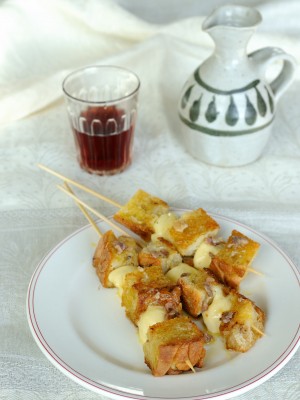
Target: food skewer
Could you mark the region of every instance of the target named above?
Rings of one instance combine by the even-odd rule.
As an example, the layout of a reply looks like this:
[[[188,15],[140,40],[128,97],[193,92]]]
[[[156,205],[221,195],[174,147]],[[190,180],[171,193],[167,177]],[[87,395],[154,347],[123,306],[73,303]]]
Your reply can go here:
[[[68,178],[61,174],[41,164],[38,164],[39,167],[44,170],[62,179],[66,182],[68,182],[89,193],[97,197],[102,200],[111,204],[119,208],[120,208],[124,207],[122,205],[107,197],[83,185],[69,178]],[[265,275],[256,270],[249,266],[248,265],[245,272],[247,273],[250,272],[255,274],[259,276],[263,276]],[[123,222],[117,219],[117,221],[122,223]],[[165,205],[167,205],[166,202]]]
[[[151,340],[148,339],[144,347],[145,361],[155,376],[161,376],[170,373],[179,373],[187,370],[186,366],[195,373],[195,366],[201,367],[203,365],[203,361],[205,354],[205,349],[203,348],[204,340],[204,335],[194,323],[186,317],[177,317],[177,312],[172,324],[171,328],[166,315],[164,318],[158,325],[163,326],[163,329],[170,333],[175,329],[173,333],[175,337],[183,335],[181,334],[182,329],[192,329],[193,333],[190,333],[188,339],[181,338],[181,342],[174,343],[174,338],[170,342],[164,343],[158,348],[159,353],[165,346],[170,352],[170,348],[175,346],[176,354],[172,356],[172,363],[163,357],[160,359],[158,364],[152,360],[147,355],[147,350],[149,353],[149,346],[152,352],[153,349]],[[82,212],[98,233],[101,241],[103,236],[96,224],[87,212],[85,208],[74,194],[72,190],[65,181],[65,188],[60,187],[61,190],[65,189],[64,191],[72,197]],[[175,291],[175,298],[171,291],[170,294],[170,299],[168,300],[168,308],[169,308],[173,298],[174,303],[174,311],[182,309],[181,303],[177,303],[181,298],[176,299],[180,293],[179,286]],[[153,286],[153,281],[150,285],[149,297],[150,299],[156,286]],[[155,297],[154,304],[158,301],[157,295],[159,294],[160,286],[158,281],[157,288],[158,291]],[[177,354],[183,354],[186,353],[186,358],[181,359]],[[162,299],[166,302],[166,295],[165,290]],[[158,276],[158,280],[167,278],[160,278],[162,272],[160,272]],[[146,308],[146,311],[150,305],[151,308],[151,301]],[[137,323],[139,331],[141,328]],[[166,322],[166,327],[164,326],[164,322]],[[190,358],[191,356],[193,361],[192,363]],[[159,267],[156,271],[160,271]],[[170,285],[169,281],[166,285]],[[157,324],[153,322],[153,326]],[[126,313],[129,312],[127,308]]]

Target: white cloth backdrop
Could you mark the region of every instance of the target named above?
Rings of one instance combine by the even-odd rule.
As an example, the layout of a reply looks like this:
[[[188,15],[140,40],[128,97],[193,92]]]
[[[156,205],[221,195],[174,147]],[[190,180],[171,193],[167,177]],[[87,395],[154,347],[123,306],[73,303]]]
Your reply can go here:
[[[0,271],[0,399],[95,399],[99,397],[71,382],[52,367],[36,347],[29,332],[24,311],[28,282],[39,259],[59,240],[85,222],[70,200],[56,190],[57,180],[37,169],[36,162],[43,163],[123,203],[140,187],[163,198],[173,206],[189,208],[201,206],[211,211],[227,215],[246,223],[268,235],[279,243],[299,266],[300,260],[300,122],[300,72],[297,68],[294,83],[280,100],[272,138],[259,161],[245,167],[224,169],[205,165],[193,159],[182,147],[178,125],[176,107],[180,90],[186,78],[213,50],[212,40],[200,30],[204,15],[210,9],[206,1],[201,16],[199,1],[188,1],[189,13],[177,0],[175,9],[168,2],[153,2],[151,18],[142,19],[139,15],[146,14],[150,2],[119,1],[127,10],[110,0],[8,0],[0,3],[0,223],[1,244]],[[141,92],[132,166],[122,174],[110,177],[96,177],[83,172],[77,165],[73,143],[62,98],[61,83],[67,73],[79,67],[92,64],[117,64],[134,70],[141,78]],[[249,51],[266,46],[277,46],[292,54],[300,63],[300,1],[239,1],[244,4],[256,4],[263,16],[263,20],[249,46]],[[263,385],[239,398],[244,399],[295,399],[300,397],[298,352],[285,368]],[[81,197],[108,215],[113,211],[85,194]]]

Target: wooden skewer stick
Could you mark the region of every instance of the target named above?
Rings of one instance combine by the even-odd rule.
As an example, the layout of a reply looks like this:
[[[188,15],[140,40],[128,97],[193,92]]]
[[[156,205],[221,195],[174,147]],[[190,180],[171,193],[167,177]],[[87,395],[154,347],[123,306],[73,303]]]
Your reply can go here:
[[[250,267],[249,268],[248,266],[247,271],[251,272],[260,276],[264,276],[264,274]]]
[[[61,174],[47,167],[42,164],[38,164],[38,167],[61,179],[79,188],[84,191],[89,193],[100,199],[105,201],[115,206],[116,207],[120,208],[123,206],[111,199],[103,195],[102,195],[95,191]]]
[[[185,361],[185,362],[193,372],[193,373],[197,373],[196,372],[190,360],[188,359],[186,360]]]
[[[259,329],[253,325],[251,325],[252,330],[261,335],[261,336],[265,336],[265,333],[263,332]]]
[[[69,196],[73,198],[76,202],[82,205],[88,210],[104,221],[122,234],[126,236],[131,236],[127,233],[129,232],[126,232],[103,215],[78,198],[78,197],[71,193],[66,189],[62,186],[58,185],[58,188]]]
[[[81,211],[86,218],[95,230],[99,236],[100,237],[104,236],[102,234],[102,233],[99,228],[95,222],[88,213],[84,206],[81,204],[76,200],[77,201],[75,201]],[[74,193],[70,187],[67,183],[68,182],[64,182],[65,187],[68,191],[70,193],[74,195]]]

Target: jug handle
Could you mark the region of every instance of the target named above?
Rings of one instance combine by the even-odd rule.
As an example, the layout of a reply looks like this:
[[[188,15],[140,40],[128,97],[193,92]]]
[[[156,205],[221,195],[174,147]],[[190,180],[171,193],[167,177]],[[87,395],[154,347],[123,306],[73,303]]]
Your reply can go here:
[[[264,76],[266,73],[267,67],[272,63],[279,60],[283,61],[283,64],[281,70],[276,78],[271,82],[270,81],[270,86],[274,94],[276,101],[282,95],[291,83],[293,79],[296,67],[296,61],[293,57],[282,50],[282,49],[274,47],[267,47],[254,51],[247,56],[254,61],[258,65],[261,70],[261,72]]]

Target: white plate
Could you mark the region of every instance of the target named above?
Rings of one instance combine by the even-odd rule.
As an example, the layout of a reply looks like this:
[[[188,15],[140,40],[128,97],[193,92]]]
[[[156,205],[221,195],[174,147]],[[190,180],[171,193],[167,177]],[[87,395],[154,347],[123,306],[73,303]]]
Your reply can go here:
[[[27,306],[28,321],[34,338],[42,351],[55,366],[70,378],[87,388],[112,398],[151,399],[227,399],[250,390],[268,379],[284,366],[296,351],[299,344],[299,306],[300,301],[299,280],[299,272],[287,255],[273,242],[263,235],[244,225],[223,216],[212,215],[221,224],[221,237],[227,237],[233,229],[237,229],[260,243],[261,247],[253,266],[264,274],[263,277],[249,273],[242,285],[240,291],[252,300],[266,312],[266,336],[259,340],[251,350],[244,354],[239,354],[225,351],[220,341],[208,346],[208,350],[204,368],[194,373],[154,378],[144,363],[142,349],[138,341],[136,329],[126,317],[115,289],[105,289],[99,286],[99,282],[91,263],[98,236],[90,226],[86,226],[69,236],[55,247],[38,265],[33,275],[28,289]],[[102,232],[109,228],[106,223],[99,223]]]

